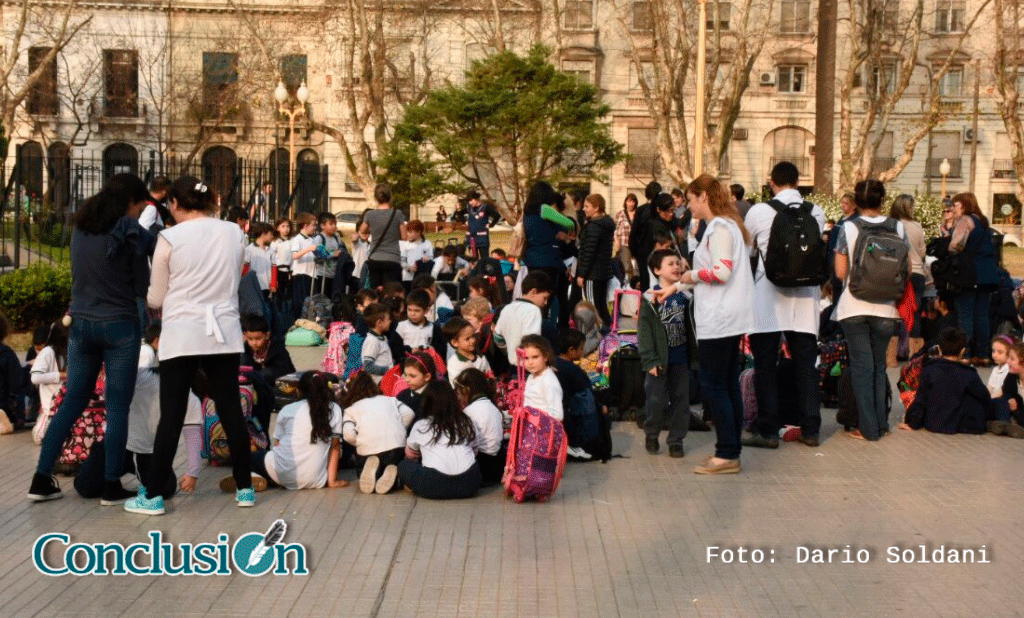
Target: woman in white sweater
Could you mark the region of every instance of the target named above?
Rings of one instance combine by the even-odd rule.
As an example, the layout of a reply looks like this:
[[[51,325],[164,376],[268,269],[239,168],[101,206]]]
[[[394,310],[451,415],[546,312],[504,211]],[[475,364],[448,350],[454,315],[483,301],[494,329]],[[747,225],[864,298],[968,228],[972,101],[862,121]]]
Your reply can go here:
[[[159,349],[161,414],[153,452],[153,461],[145,492],[125,503],[125,511],[156,516],[165,512],[159,488],[171,470],[185,416],[190,388],[199,367],[204,371],[231,451],[238,507],[255,506],[249,459],[250,444],[238,394],[239,361],[243,346],[238,307],[238,292],[244,254],[244,236],[238,225],[211,217],[214,206],[213,192],[196,178],[182,177],[172,184],[169,203],[176,224],[160,233],[153,259],[152,277],[147,298],[150,307],[162,309],[162,330]]]

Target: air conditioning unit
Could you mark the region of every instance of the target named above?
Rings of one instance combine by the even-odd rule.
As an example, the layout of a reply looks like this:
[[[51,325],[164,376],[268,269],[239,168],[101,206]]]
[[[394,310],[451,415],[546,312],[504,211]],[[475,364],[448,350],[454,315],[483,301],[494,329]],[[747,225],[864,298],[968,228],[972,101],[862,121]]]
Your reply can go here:
[[[774,72],[761,72],[759,79],[759,84],[762,86],[774,86],[776,82],[776,76]]]
[[[738,128],[733,130],[732,139],[736,141],[743,141],[748,139],[748,130],[745,128]]]
[[[975,139],[975,133],[974,128],[968,127],[963,129],[963,139],[964,143],[972,143]],[[980,143],[980,139],[976,140]]]

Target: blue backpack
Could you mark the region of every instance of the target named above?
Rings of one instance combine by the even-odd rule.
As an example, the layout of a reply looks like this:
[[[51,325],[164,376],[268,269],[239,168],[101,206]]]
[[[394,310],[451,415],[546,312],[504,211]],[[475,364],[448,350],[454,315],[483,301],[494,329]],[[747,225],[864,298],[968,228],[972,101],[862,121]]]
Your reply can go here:
[[[349,337],[346,359],[343,376],[343,380],[348,380],[353,373],[363,368],[362,349],[366,338],[366,334],[354,333]]]

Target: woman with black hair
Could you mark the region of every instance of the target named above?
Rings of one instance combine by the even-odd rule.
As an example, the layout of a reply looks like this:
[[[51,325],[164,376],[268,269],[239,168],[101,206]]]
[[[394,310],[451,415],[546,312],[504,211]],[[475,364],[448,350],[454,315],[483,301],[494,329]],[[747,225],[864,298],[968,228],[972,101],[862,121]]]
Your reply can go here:
[[[245,237],[238,225],[212,216],[216,205],[211,189],[194,177],[181,177],[173,183],[169,196],[170,211],[177,224],[160,232],[153,259],[153,275],[147,298],[150,308],[162,308],[162,331],[159,349],[161,414],[156,436],[149,478],[145,480],[145,491],[125,504],[125,511],[155,516],[164,513],[164,503],[158,489],[171,470],[186,412],[190,385],[201,367],[208,379],[211,395],[227,437],[232,459],[238,507],[250,507],[256,505],[250,472],[250,441],[241,409],[238,388],[240,356],[244,348],[239,316],[239,286],[244,255]]]
[[[534,184],[529,193],[523,211],[523,223],[525,238],[525,247],[522,258],[529,271],[544,271],[555,285],[555,296],[558,301],[558,318],[560,327],[567,326],[570,312],[568,297],[568,280],[567,271],[558,243],[577,228],[574,221],[560,213],[556,206],[564,200],[548,183],[541,181]]]
[[[92,396],[101,367],[106,371],[105,485],[100,505],[115,505],[135,494],[122,488],[120,478],[127,440],[128,411],[134,394],[141,337],[138,298],[145,298],[150,276],[148,257],[152,239],[137,221],[149,197],[145,182],[131,174],[118,174],[113,177],[98,194],[87,200],[76,213],[70,251],[72,282],[70,313],[72,318],[67,355],[67,392],[44,437],[35,474],[28,495],[31,501],[55,500],[64,496],[52,474],[62,447]]]

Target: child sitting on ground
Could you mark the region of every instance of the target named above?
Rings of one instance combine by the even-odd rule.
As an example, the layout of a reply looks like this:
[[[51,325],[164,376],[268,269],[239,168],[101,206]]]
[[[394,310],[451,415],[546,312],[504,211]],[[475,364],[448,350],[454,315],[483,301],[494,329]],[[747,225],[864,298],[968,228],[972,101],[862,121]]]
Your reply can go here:
[[[342,410],[333,400],[333,393],[324,375],[319,372],[309,371],[302,375],[298,383],[298,391],[302,399],[281,409],[277,419],[272,448],[268,451],[261,450],[251,453],[254,490],[261,491],[271,484],[289,489],[339,488],[348,486],[348,481],[336,479],[341,451],[340,440],[342,432]],[[231,493],[235,491],[234,476],[228,476],[220,482],[220,490]]]
[[[55,323],[37,328],[33,335],[33,342],[37,355],[32,364],[30,376],[31,383],[38,387],[39,411],[33,431],[33,440],[37,445],[41,444],[51,416],[53,399],[59,391],[62,383],[67,380],[66,354],[67,339],[60,325]]]
[[[476,460],[480,467],[483,486],[500,483],[506,461],[507,443],[503,441],[504,436],[503,415],[494,403],[495,395],[494,382],[476,368],[468,368],[457,377],[453,384],[456,393],[466,415],[472,418],[476,432]]]
[[[413,280],[412,287],[413,290],[421,289],[427,292],[430,296],[430,306],[426,313],[426,318],[431,322],[444,324],[454,313],[454,305],[449,297],[437,284],[435,279],[429,275],[419,275]]]
[[[585,450],[584,446],[588,433],[596,433],[596,427],[591,427],[591,432],[587,431],[585,425],[589,423],[596,423],[597,406],[590,379],[587,375],[576,363],[582,358],[585,336],[579,330],[567,328],[559,329],[555,350],[558,355],[554,363],[557,378],[563,392],[562,401],[566,419],[564,423],[569,444],[568,455],[577,459],[589,460],[593,456]]]
[[[1011,348],[1019,342],[1007,335],[1000,335],[993,338],[991,343],[993,367],[987,383],[987,387],[993,399],[999,399],[1002,395],[1002,387],[1009,372],[1008,358]]]
[[[526,335],[540,335],[542,331],[542,310],[548,303],[553,291],[552,281],[544,271],[531,271],[524,277],[522,285],[522,296],[504,307],[493,329],[494,340],[498,346],[506,349],[509,364],[514,367],[517,362],[517,349]]]
[[[372,378],[375,384],[379,384],[384,375],[394,364],[393,356],[386,336],[391,324],[391,315],[387,308],[379,303],[373,303],[362,312],[368,328],[362,350],[363,368]]]
[[[252,367],[254,371],[272,386],[278,378],[296,371],[289,353],[282,339],[272,339],[269,324],[265,317],[257,315],[244,315],[241,319],[241,326],[244,338],[244,348],[240,362],[241,366]]]
[[[399,322],[396,329],[398,334],[402,339],[407,350],[414,351],[430,347],[434,330],[433,325],[426,317],[426,313],[430,305],[430,295],[424,290],[420,289],[412,291],[406,298],[406,319]]]
[[[985,432],[992,404],[990,395],[975,369],[963,362],[963,353],[967,344],[967,336],[961,331],[950,327],[943,330],[939,337],[940,357],[927,364],[922,370],[918,389],[913,402],[906,412],[904,423],[899,426],[904,430],[925,428],[932,432],[950,434],[959,433],[980,434]]]
[[[414,418],[414,411],[395,398],[384,396],[371,376],[362,370],[353,375],[349,381],[341,402],[344,409],[342,432],[344,440],[356,448],[356,470],[359,477],[360,492],[385,494],[394,489],[398,476],[397,464],[404,458],[407,431]]]
[[[408,388],[398,393],[397,399],[414,411],[417,421],[421,416],[421,411],[422,394],[427,385],[435,379],[437,371],[433,358],[429,354],[422,352],[414,352],[407,355],[403,364],[403,378]]]
[[[1017,439],[1024,439],[1024,397],[1024,382],[1024,345],[1017,343],[1010,349],[1008,356],[1008,373],[1003,383],[1001,397],[995,400],[993,406],[993,414],[996,419],[988,423],[988,430],[995,435],[1005,435]]]
[[[453,350],[453,354],[448,358],[447,365],[449,381],[454,385],[455,379],[464,370],[471,367],[475,368],[487,374],[492,373],[489,364],[485,357],[476,353],[476,343],[477,335],[471,323],[461,316],[454,316],[444,327],[444,334]]]
[[[446,382],[436,381],[427,386],[423,398],[422,414],[424,418],[414,424],[406,443],[405,454],[406,458],[398,464],[401,482],[419,496],[432,499],[456,499],[473,497],[478,492],[482,482],[480,467],[476,460],[473,448],[477,438],[473,420],[462,411],[452,387]]]
[[[555,354],[548,340],[538,334],[531,334],[521,338],[520,347],[524,353],[524,366],[528,376],[523,394],[523,405],[541,410],[556,420],[563,421],[564,415],[562,388],[553,369]]]

